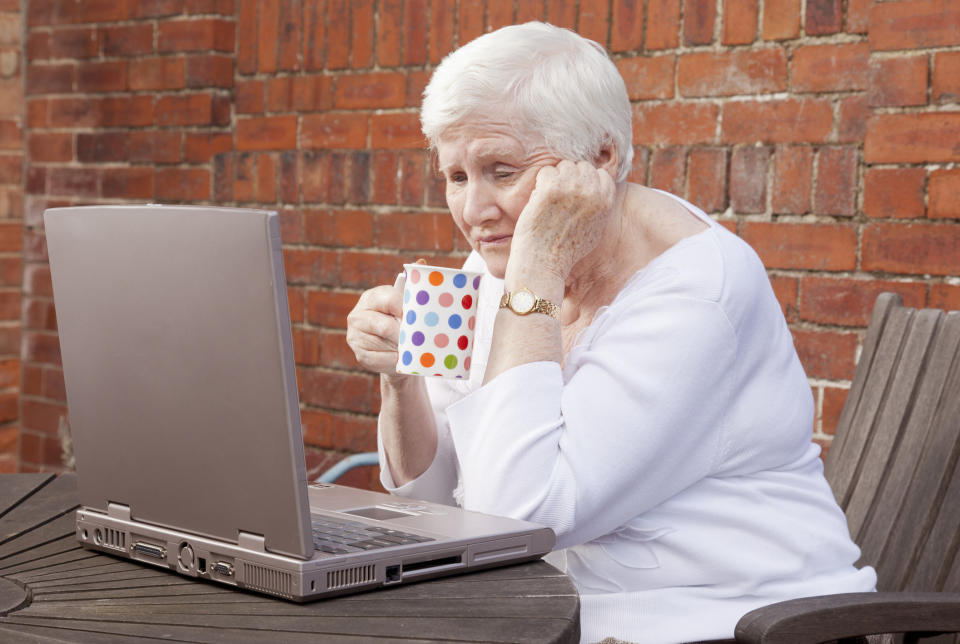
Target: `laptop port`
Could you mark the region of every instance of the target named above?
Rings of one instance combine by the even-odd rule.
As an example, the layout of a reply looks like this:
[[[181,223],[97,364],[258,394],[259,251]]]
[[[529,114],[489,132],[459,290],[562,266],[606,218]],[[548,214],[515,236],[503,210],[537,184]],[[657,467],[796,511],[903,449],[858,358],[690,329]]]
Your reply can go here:
[[[232,565],[223,561],[219,561],[212,565],[211,570],[212,572],[222,576],[232,576],[234,570]]]
[[[398,583],[401,579],[401,567],[398,565],[391,566],[387,566],[385,573],[385,583]]]
[[[207,565],[206,558],[202,557],[198,557],[198,572],[204,575],[207,571]]]
[[[164,560],[166,559],[166,552],[164,548],[143,542],[136,542],[133,548],[135,552],[148,557]]]

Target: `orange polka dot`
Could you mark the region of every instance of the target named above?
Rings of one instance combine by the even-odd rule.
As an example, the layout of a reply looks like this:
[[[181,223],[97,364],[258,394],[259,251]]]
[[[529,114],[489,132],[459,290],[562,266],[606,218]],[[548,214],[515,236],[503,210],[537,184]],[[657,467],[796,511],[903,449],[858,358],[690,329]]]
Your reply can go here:
[[[420,360],[422,366],[430,368],[435,362],[435,357],[430,353],[425,353],[421,355]]]
[[[430,283],[435,286],[439,286],[443,282],[444,278],[442,273],[438,271],[434,271],[429,274],[429,279],[428,277]]]

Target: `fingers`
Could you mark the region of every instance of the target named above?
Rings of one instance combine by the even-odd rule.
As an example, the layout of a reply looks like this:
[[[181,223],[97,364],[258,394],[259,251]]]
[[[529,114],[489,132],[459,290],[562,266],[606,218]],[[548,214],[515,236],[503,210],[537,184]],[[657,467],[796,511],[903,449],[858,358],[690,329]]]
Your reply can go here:
[[[403,278],[399,277],[393,286],[379,286],[364,292],[347,317],[347,330],[346,339],[359,363],[363,368],[380,373],[394,373],[397,356],[397,348],[402,307]]]

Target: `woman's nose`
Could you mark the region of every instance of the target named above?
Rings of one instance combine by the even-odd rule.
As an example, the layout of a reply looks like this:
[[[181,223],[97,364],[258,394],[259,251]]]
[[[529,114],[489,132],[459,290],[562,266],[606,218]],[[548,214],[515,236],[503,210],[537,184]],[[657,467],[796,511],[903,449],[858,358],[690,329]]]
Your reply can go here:
[[[494,190],[485,181],[479,180],[468,183],[463,206],[463,221],[471,226],[477,226],[499,217],[499,211]]]

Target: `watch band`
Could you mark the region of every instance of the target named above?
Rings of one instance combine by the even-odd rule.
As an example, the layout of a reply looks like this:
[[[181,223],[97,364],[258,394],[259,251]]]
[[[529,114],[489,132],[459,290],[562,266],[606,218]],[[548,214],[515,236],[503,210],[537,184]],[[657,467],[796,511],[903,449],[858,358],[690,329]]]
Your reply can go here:
[[[506,308],[519,315],[527,315],[533,313],[541,313],[559,320],[560,307],[552,302],[543,298],[538,297],[525,287],[522,287],[513,291],[505,291],[501,298],[499,308]],[[517,300],[527,300],[527,306],[519,308]],[[520,297],[516,297],[519,293]]]

